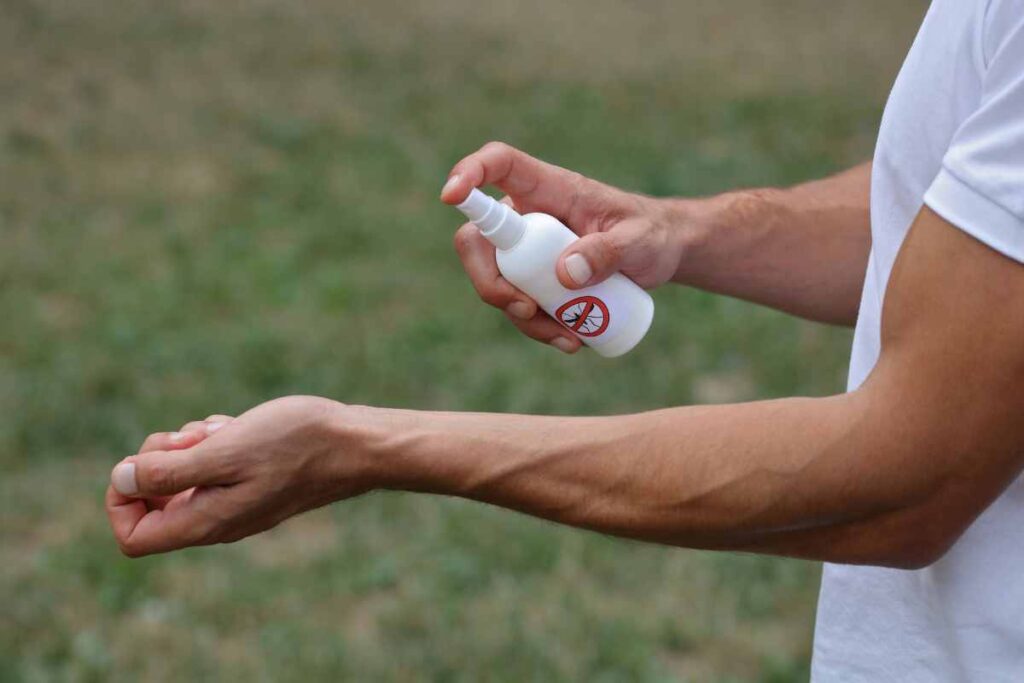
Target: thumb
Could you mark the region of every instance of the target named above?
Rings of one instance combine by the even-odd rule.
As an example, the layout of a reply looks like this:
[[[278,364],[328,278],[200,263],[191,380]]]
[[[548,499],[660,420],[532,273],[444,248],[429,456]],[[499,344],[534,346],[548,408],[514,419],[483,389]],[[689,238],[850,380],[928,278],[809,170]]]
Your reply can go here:
[[[556,273],[561,284],[570,289],[577,289],[603,281],[619,270],[621,258],[620,249],[616,240],[611,233],[600,232],[585,235],[568,247],[559,258],[556,267]]]
[[[219,460],[200,446],[178,451],[154,451],[146,453],[144,457],[131,456],[115,466],[111,474],[111,484],[117,492],[130,497],[169,496],[193,487],[225,483],[224,478],[226,474],[219,465]]]

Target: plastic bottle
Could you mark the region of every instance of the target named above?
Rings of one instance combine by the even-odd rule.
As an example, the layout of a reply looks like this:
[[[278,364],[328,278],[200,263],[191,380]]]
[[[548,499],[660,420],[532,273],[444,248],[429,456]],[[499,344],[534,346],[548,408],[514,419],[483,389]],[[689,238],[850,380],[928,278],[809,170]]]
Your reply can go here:
[[[473,188],[465,201],[457,206],[496,248],[496,260],[500,271],[507,280],[534,299],[542,309],[604,357],[615,357],[625,354],[638,344],[646,334],[653,320],[654,304],[649,294],[624,275],[617,273],[597,285],[575,290],[564,288],[556,276],[556,262],[561,253],[579,237],[557,219],[544,213],[521,215],[508,206]]]

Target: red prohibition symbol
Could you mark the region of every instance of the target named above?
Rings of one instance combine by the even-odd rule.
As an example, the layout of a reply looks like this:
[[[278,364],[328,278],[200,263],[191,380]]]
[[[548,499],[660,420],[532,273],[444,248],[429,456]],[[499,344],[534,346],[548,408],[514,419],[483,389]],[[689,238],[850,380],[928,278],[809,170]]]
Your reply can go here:
[[[595,337],[605,332],[610,320],[610,315],[606,304],[598,298],[591,296],[582,296],[571,300],[561,306],[556,312],[556,318],[571,331],[583,337]]]

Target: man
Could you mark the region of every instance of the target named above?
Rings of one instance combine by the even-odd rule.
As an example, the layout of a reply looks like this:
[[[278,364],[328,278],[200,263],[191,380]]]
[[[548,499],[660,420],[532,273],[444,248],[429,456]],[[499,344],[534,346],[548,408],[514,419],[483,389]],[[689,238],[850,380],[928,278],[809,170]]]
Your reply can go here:
[[[381,488],[459,495],[581,527],[685,547],[749,551],[826,560],[812,669],[818,681],[1016,681],[1024,679],[1024,434],[1024,129],[1024,0],[935,0],[895,86],[882,123],[874,162],[824,180],[785,190],[743,191],[703,200],[660,200],[627,193],[544,163],[501,144],[490,144],[456,164],[441,197],[449,205],[461,201],[473,186],[496,184],[521,211],[543,211],[558,216],[583,236],[561,258],[556,271],[564,285],[578,289],[620,270],[647,288],[671,281],[747,299],[816,320],[857,325],[847,394],[820,399],[792,399],[592,418],[415,412],[342,405],[326,399],[295,396],[263,404],[235,419],[219,416],[147,438],[140,452],[115,467],[107,501],[113,530],[124,552],[133,556],[246,537],[309,508]],[[471,225],[462,227],[455,238],[459,254],[481,298],[500,308],[523,333],[571,354],[579,341],[498,275],[492,249]]]

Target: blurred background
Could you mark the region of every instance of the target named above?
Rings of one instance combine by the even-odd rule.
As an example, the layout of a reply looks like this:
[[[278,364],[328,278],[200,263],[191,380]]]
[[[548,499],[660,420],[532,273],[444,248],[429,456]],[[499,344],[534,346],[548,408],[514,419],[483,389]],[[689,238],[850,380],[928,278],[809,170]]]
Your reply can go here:
[[[836,392],[843,388],[850,334],[678,287],[656,292],[656,324],[643,346],[620,360],[565,356],[524,339],[474,296],[450,245],[459,217],[435,198],[455,160],[493,138],[621,187],[657,195],[701,195],[739,186],[794,183],[868,159],[885,97],[927,0],[649,0],[358,2],[348,0],[268,1],[0,0],[0,681],[580,680],[792,681],[806,680],[819,568],[811,563],[661,548],[565,529],[473,503],[382,493],[306,515],[247,542],[134,561],[119,556],[101,507],[111,464],[134,452],[145,435],[214,413],[237,413],[270,398],[299,391],[363,403],[431,409],[607,414],[683,404]]]

